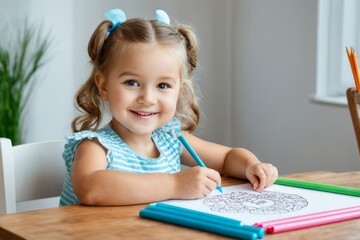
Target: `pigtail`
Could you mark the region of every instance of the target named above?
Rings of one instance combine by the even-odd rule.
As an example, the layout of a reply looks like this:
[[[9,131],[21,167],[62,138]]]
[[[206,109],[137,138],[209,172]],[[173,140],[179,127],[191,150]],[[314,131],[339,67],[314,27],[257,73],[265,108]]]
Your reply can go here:
[[[190,75],[196,67],[197,66],[198,54],[198,42],[195,34],[192,29],[188,26],[180,24],[176,26],[180,34],[183,36],[186,43],[187,57],[189,67],[188,71]]]
[[[103,21],[97,28],[94,32],[89,42],[88,47],[88,53],[90,57],[90,61],[93,66],[93,70],[90,76],[83,86],[80,88],[76,94],[76,103],[75,105],[76,109],[80,111],[82,115],[75,118],[72,122],[72,131],[77,132],[87,130],[96,130],[101,122],[102,118],[103,107],[100,98],[96,84],[95,80],[96,74],[100,68],[99,64],[101,61],[101,53],[106,37],[107,31],[112,22],[108,21]]]
[[[183,84],[182,88],[180,92],[180,98],[177,104],[176,118],[177,117],[178,117],[182,124],[182,130],[186,130],[191,132],[195,130],[196,130],[200,120],[200,108],[197,100],[196,97],[193,86],[192,81],[188,80],[185,80]]]
[[[93,72],[88,80],[79,90],[76,95],[76,106],[75,104],[76,109],[82,113],[82,115],[75,118],[72,122],[72,129],[75,133],[80,131],[97,129],[101,121],[103,108],[100,101],[98,95],[98,91],[94,79],[95,77]]]
[[[197,65],[198,55],[198,50],[197,39],[195,34],[189,26],[179,24],[176,27],[181,35],[183,39],[186,50],[187,63],[186,72],[184,78],[183,85],[180,94],[180,98],[178,102],[177,111],[177,116],[182,123],[182,129],[192,132],[196,129],[199,123],[200,119],[200,109],[195,93],[192,80],[191,81],[192,74],[195,69]]]
[[[92,35],[88,44],[88,54],[94,67],[99,66],[99,63],[102,49],[107,36],[107,32],[108,30],[112,25],[113,24],[109,21],[105,20],[106,21],[101,22]]]

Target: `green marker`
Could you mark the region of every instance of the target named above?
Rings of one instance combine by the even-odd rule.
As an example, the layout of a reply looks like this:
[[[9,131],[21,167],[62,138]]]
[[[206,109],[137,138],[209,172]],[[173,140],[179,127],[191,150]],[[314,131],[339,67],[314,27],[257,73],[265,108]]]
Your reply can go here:
[[[311,182],[298,180],[283,178],[278,178],[275,182],[275,184],[290,186],[294,187],[303,188],[321,191],[334,193],[347,195],[356,196],[360,197],[360,189],[341,186],[326,184]]]

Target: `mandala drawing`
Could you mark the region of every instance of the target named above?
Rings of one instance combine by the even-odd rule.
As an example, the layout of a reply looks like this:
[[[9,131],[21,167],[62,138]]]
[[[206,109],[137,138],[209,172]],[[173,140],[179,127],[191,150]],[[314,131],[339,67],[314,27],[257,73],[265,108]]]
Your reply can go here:
[[[292,212],[297,211],[307,206],[308,204],[307,200],[299,195],[282,193],[271,191],[265,191],[263,192],[255,192],[251,193],[247,192],[234,192],[226,194],[219,195],[206,197],[203,201],[204,205],[209,207],[213,211],[227,213],[247,213],[259,215],[267,215],[280,214]]]

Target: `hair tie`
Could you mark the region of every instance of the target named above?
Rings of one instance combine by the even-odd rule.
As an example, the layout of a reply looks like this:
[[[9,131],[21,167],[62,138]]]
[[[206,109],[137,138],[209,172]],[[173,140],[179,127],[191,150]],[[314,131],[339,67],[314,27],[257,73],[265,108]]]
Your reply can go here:
[[[156,10],[156,20],[162,23],[170,25],[170,21],[169,17],[165,11],[161,10]]]
[[[105,13],[105,15],[112,23],[112,27],[108,29],[106,37],[121,24],[126,21],[126,16],[124,12],[120,9],[111,9]]]

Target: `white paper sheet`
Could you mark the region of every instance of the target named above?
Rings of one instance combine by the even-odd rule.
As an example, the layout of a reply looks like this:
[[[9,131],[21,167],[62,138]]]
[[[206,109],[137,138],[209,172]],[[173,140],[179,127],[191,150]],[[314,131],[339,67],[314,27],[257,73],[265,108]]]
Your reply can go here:
[[[356,206],[360,206],[360,197],[351,196],[298,188],[279,185],[273,185],[261,192],[257,192],[253,190],[250,184],[244,184],[226,187],[223,187],[223,193],[220,193],[216,190],[206,197],[202,199],[192,200],[170,200],[162,202],[168,204],[204,212],[222,216],[235,219],[242,221],[246,224],[252,224],[272,220],[331,210]]]

